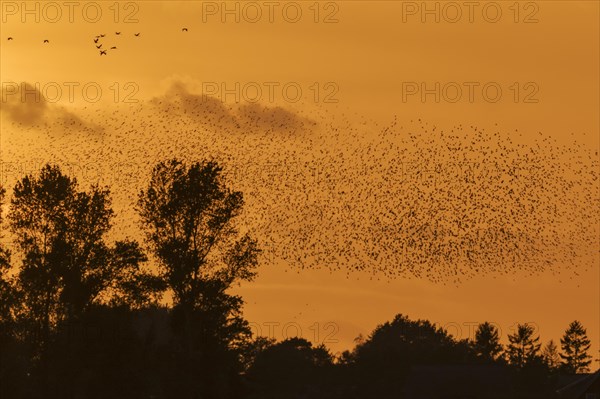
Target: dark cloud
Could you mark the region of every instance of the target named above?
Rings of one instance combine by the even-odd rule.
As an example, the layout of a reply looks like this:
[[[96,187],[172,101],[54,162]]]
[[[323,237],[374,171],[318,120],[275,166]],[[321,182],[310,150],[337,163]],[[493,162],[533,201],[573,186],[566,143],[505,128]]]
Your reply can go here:
[[[248,103],[232,105],[227,105],[217,98],[201,94],[193,94],[185,83],[176,80],[163,96],[152,99],[151,103],[168,116],[175,116],[191,118],[194,122],[212,130],[230,133],[240,132],[247,133],[255,132],[292,133],[300,133],[316,125],[314,121],[280,106],[267,106],[256,103]]]
[[[2,100],[2,112],[11,120],[17,123],[28,125],[34,125],[42,121],[45,114],[48,110],[48,103],[40,91],[35,87],[25,82],[19,84],[3,85],[1,96]]]
[[[55,103],[48,101],[40,90],[33,85],[27,82],[4,84],[1,92],[2,106],[2,116],[14,123],[34,128],[43,128],[48,129],[57,128],[64,131],[73,129],[91,131],[100,131],[102,127],[86,122],[74,113]]]
[[[298,115],[278,106],[274,107],[266,107],[256,103],[251,103],[240,106],[237,112],[237,116],[239,121],[243,126],[251,129],[264,130],[268,130],[278,132],[303,132],[310,126],[314,126],[316,122]]]

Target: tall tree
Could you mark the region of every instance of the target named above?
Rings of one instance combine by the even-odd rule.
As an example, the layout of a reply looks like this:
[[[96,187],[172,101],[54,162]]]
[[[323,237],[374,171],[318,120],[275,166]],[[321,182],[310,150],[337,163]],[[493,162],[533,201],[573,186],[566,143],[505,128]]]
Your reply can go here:
[[[37,177],[30,175],[17,182],[13,192],[9,217],[10,227],[15,237],[15,241],[22,254],[22,265],[18,275],[19,285],[23,292],[26,310],[40,344],[47,342],[51,331],[58,323],[74,320],[93,304],[109,300],[110,295],[122,294],[130,288],[125,284],[141,274],[140,264],[145,258],[137,243],[129,241],[119,242],[112,248],[104,240],[111,226],[112,212],[108,189],[93,186],[89,192],[78,191],[77,180],[64,175],[58,166],[46,165]]]
[[[539,357],[539,353],[541,345],[539,342],[539,336],[534,336],[535,331],[533,326],[526,324],[517,324],[517,330],[515,333],[508,336],[509,342],[506,353],[510,364],[518,368],[522,368],[535,362]]]
[[[48,340],[52,324],[56,322],[60,314],[59,307],[60,286],[59,263],[63,262],[59,247],[60,237],[66,226],[66,217],[69,199],[74,197],[73,182],[67,177],[62,175],[58,169],[48,167],[43,170],[39,179],[32,176],[27,176],[17,183],[14,190],[9,217],[10,227],[15,236],[15,241],[23,256],[22,264],[19,274],[19,284],[24,293],[24,300],[29,321],[32,323],[34,340],[44,345]]]
[[[13,278],[9,277],[11,252],[2,244],[3,237],[2,232],[3,217],[2,213],[5,191],[3,187],[0,187],[0,339],[4,338],[4,335],[9,335],[12,329],[12,325],[15,320],[18,304],[19,306],[18,293]]]
[[[475,338],[472,343],[472,347],[477,357],[484,362],[489,362],[497,360],[503,348],[500,342],[498,329],[492,324],[488,322],[485,322],[479,325],[475,333]]]
[[[244,206],[242,193],[226,187],[221,174],[222,168],[213,162],[196,162],[189,166],[176,159],[157,164],[153,170],[148,187],[140,192],[137,207],[150,246],[160,262],[161,274],[168,287],[172,290],[174,303],[173,318],[174,326],[179,333],[187,353],[199,353],[193,362],[205,364],[213,362],[212,372],[219,364],[229,363],[223,360],[232,349],[239,347],[242,341],[250,336],[250,329],[241,312],[242,298],[228,293],[228,289],[235,283],[253,280],[259,251],[255,240],[247,234],[240,235],[234,222]],[[218,394],[210,391],[209,396]]]
[[[561,356],[562,360],[562,366],[566,372],[575,373],[587,372],[591,363],[591,357],[588,352],[592,342],[588,339],[586,330],[580,322],[575,320],[568,327],[560,341],[562,350]]]
[[[16,397],[15,393],[23,382],[23,377],[27,372],[23,359],[27,359],[27,353],[25,347],[19,339],[18,318],[21,307],[20,293],[14,277],[10,275],[11,263],[11,253],[3,244],[3,234],[4,230],[3,221],[3,209],[5,190],[0,185],[0,397]]]
[[[560,364],[560,358],[558,350],[558,347],[554,341],[555,340],[550,340],[544,347],[542,351],[542,357],[547,367],[552,371],[557,370]]]

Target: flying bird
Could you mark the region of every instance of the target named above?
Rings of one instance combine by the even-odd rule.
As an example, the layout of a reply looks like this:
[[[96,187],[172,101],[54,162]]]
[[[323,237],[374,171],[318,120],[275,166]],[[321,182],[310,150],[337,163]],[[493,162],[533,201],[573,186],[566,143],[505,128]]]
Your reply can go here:
[[[106,55],[106,53],[107,55],[106,50],[101,50],[100,53],[100,55]]]
[[[95,47],[99,49],[102,47],[102,44],[98,45]]]
[[[140,37],[140,33],[135,33],[134,36],[138,37],[139,35]]]
[[[115,32],[116,35],[120,35],[122,33],[120,32]]]
[[[45,43],[49,43],[49,41],[50,40],[46,39],[42,42]]]
[[[98,43],[99,39],[97,37],[94,39],[94,43]]]
[[[13,38],[12,37],[8,37],[7,41],[8,40],[13,40]]]
[[[188,29],[184,27],[183,29],[182,27],[182,32],[187,32],[188,30]]]
[[[116,48],[118,47],[115,46],[111,47],[111,49],[118,49]]]

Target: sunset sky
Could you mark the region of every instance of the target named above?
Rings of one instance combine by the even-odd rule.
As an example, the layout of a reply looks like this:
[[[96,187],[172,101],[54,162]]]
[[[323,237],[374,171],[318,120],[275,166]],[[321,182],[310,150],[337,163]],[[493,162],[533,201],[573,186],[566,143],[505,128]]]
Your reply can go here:
[[[600,355],[600,303],[599,222],[592,210],[599,205],[598,164],[600,125],[599,3],[594,1],[475,2],[472,9],[457,2],[421,2],[384,1],[300,2],[74,2],[73,9],[59,3],[1,1],[0,66],[2,89],[0,144],[3,183],[9,190],[18,177],[46,161],[72,165],[94,165],[101,182],[111,185],[117,213],[116,235],[137,235],[132,202],[154,160],[177,156],[190,160],[216,156],[249,180],[231,181],[245,193],[249,213],[268,203],[272,207],[245,219],[245,227],[266,241],[272,231],[276,256],[265,256],[256,280],[237,289],[246,301],[245,316],[262,334],[281,339],[301,328],[301,336],[339,351],[352,348],[354,338],[401,313],[439,323],[460,338],[473,337],[474,324],[488,320],[499,327],[504,341],[518,323],[535,323],[543,342],[559,338],[570,322],[578,318],[588,330],[595,359]],[[464,266],[452,279],[441,266],[420,278],[412,273],[395,272],[392,277],[380,270],[394,268],[393,260],[380,267],[374,262],[352,270],[326,261],[307,260],[305,268],[282,260],[283,246],[296,246],[295,239],[309,233],[337,258],[341,258],[337,238],[360,231],[371,247],[386,246],[387,234],[373,233],[365,220],[382,219],[394,202],[376,184],[390,161],[384,148],[399,148],[412,139],[416,147],[407,154],[433,154],[430,161],[443,165],[457,155],[434,133],[459,127],[469,159],[487,159],[474,143],[489,139],[504,149],[498,156],[533,154],[528,162],[547,172],[539,185],[515,183],[525,197],[538,195],[563,209],[562,219],[542,222],[544,214],[514,216],[515,231],[531,232],[536,222],[551,235],[557,246],[541,249],[531,268],[507,263],[506,269]],[[286,187],[280,172],[309,159],[339,159],[328,167],[343,165],[342,195],[334,196],[316,181],[304,180],[307,194],[298,189],[302,179],[289,178],[298,186]],[[249,177],[247,166],[276,165],[273,185],[252,186],[268,177]],[[325,213],[343,209],[346,200],[351,206],[346,219],[310,214],[314,208]],[[503,224],[513,203],[502,193],[497,213]],[[362,200],[357,191],[370,185],[377,194]],[[573,183],[564,191],[552,172]],[[84,186],[97,181],[88,174],[79,179]],[[202,93],[222,102],[200,101]],[[396,126],[388,137],[381,131],[390,125]],[[32,93],[21,97],[25,81]],[[469,187],[484,192],[494,186]],[[487,219],[487,229],[498,223]],[[286,229],[297,229],[285,239]]]

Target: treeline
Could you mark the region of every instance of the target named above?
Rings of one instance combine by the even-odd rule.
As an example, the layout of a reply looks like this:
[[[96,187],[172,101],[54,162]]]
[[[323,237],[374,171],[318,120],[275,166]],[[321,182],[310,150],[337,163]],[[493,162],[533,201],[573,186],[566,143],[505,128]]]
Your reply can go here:
[[[553,390],[557,373],[576,373],[590,370],[590,342],[581,323],[572,322],[561,341],[561,352],[552,340],[542,350],[539,338],[530,325],[519,325],[504,349],[497,330],[490,322],[479,325],[474,340],[456,340],[443,329],[425,320],[412,320],[402,315],[376,328],[367,339],[359,339],[355,348],[335,358],[326,347],[298,338],[278,342],[253,335],[242,313],[243,298],[228,292],[233,285],[255,278],[260,250],[254,237],[239,232],[235,222],[244,205],[242,193],[226,187],[219,164],[212,162],[185,163],[175,159],[155,165],[146,188],[139,193],[136,209],[146,241],[127,240],[108,242],[114,215],[108,188],[96,186],[81,191],[76,180],[62,173],[58,166],[46,165],[39,174],[24,177],[14,186],[5,220],[0,216],[1,231],[10,230],[14,253],[0,245],[0,398],[377,398],[400,397],[406,379],[414,365],[492,364],[512,372],[519,390]],[[156,260],[158,271],[149,267],[149,255]],[[0,188],[0,207],[4,204],[5,191]],[[167,294],[171,299],[166,307],[162,298]]]

